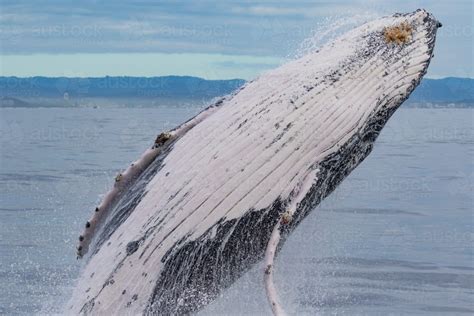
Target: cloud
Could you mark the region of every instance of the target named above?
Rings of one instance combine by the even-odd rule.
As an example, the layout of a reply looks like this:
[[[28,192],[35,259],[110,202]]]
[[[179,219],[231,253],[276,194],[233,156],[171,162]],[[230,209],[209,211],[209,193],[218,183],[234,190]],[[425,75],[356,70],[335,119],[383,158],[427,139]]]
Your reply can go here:
[[[335,19],[345,19],[358,14],[363,15],[367,12],[379,15],[412,10],[422,6],[431,11],[445,24],[439,33],[436,56],[430,68],[430,76],[444,76],[450,74],[462,74],[473,77],[472,45],[474,36],[472,21],[472,1],[456,0],[447,3],[441,0],[420,0],[408,3],[393,0],[377,1],[309,1],[292,0],[270,1],[207,1],[191,2],[182,0],[172,1],[158,1],[144,0],[136,1],[86,0],[82,1],[62,0],[39,1],[31,0],[0,0],[2,8],[0,15],[0,53],[4,55],[53,54],[170,53],[243,55],[284,57],[294,55],[303,41],[312,36],[317,25],[329,24]]]
[[[237,14],[281,18],[296,18],[300,17],[307,18],[320,18],[326,16],[332,16],[344,12],[354,14],[361,11],[359,8],[352,5],[346,5],[335,3],[324,3],[320,4],[316,3],[314,4],[300,3],[296,2],[287,4],[287,6],[272,6],[264,5],[242,6],[235,6],[230,10]]]
[[[232,6],[224,2],[204,1],[193,3],[178,1],[169,2],[135,1],[112,2],[108,1],[44,1],[40,5],[33,1],[17,0],[19,1],[4,1],[0,21],[0,28],[9,30],[0,34],[3,45],[1,49],[3,54],[88,52],[86,53],[108,53],[117,48],[119,52],[152,51],[157,52],[178,52],[182,47],[179,42],[185,41],[190,44],[187,52],[202,53],[251,54],[262,55],[275,54],[284,56],[290,53],[290,47],[278,47],[278,43],[288,43],[295,45],[309,35],[317,20],[336,11],[343,12],[349,8],[345,5],[326,3],[305,4],[297,1],[293,2],[287,0],[278,3],[266,2],[257,5],[246,1],[232,1]],[[262,32],[261,25],[278,24],[279,28],[274,33],[272,28]],[[163,46],[155,45],[162,42]]]
[[[233,7],[232,12],[239,14],[251,14],[253,15],[276,16],[305,15],[305,10],[302,8],[286,8],[271,6],[252,6],[248,7]]]

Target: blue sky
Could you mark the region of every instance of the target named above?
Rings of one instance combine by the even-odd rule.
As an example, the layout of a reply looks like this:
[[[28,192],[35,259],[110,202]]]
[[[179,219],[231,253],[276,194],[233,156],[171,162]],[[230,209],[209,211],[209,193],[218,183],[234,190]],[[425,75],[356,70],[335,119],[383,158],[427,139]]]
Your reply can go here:
[[[47,76],[75,76],[79,77],[113,75],[157,76],[162,75],[193,75],[211,79],[240,78],[250,79],[258,75],[261,71],[275,67],[297,53],[301,43],[326,25],[356,17],[359,22],[378,16],[424,8],[432,12],[445,25],[439,31],[435,57],[428,73],[428,77],[444,77],[449,76],[474,77],[473,45],[474,33],[472,0],[432,1],[301,1],[296,0],[270,1],[130,1],[104,1],[96,0],[84,1],[52,0],[48,1],[0,0],[0,74],[22,76],[42,75]]]

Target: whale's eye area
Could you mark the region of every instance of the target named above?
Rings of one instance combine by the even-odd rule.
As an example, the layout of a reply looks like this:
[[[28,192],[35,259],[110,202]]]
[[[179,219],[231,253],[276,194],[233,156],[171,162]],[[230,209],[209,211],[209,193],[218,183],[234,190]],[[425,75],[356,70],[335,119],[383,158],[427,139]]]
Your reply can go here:
[[[384,30],[384,37],[386,42],[389,43],[395,43],[399,45],[406,43],[410,40],[412,33],[412,28],[408,23],[404,22],[400,24],[395,26],[390,27],[386,27]]]

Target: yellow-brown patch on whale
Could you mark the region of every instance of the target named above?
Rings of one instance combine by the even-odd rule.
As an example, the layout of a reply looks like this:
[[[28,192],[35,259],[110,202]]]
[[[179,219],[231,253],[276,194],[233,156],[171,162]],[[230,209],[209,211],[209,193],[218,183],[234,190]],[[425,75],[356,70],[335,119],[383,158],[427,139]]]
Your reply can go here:
[[[412,28],[408,23],[404,22],[400,24],[395,26],[390,27],[386,27],[384,30],[384,37],[386,42],[389,43],[395,43],[401,45],[408,42],[410,40],[412,33],[413,29]]]

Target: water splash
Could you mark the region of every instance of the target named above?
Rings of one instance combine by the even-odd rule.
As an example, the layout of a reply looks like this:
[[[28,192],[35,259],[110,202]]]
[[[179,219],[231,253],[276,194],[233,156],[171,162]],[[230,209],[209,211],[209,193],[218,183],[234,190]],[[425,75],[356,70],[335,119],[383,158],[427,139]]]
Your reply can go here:
[[[345,15],[329,16],[325,18],[320,22],[316,24],[315,28],[311,31],[311,35],[307,38],[303,40],[291,58],[292,59],[297,59],[309,53],[315,52],[317,50],[325,44],[332,41],[339,36],[348,31],[369,21],[381,16],[381,14],[375,12],[369,11],[368,12],[351,15]]]

